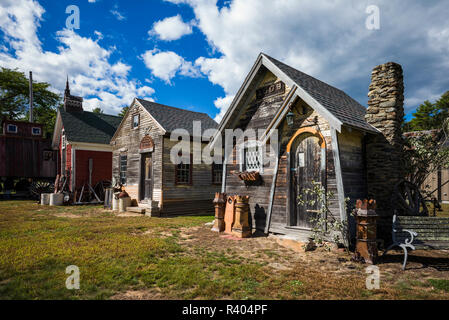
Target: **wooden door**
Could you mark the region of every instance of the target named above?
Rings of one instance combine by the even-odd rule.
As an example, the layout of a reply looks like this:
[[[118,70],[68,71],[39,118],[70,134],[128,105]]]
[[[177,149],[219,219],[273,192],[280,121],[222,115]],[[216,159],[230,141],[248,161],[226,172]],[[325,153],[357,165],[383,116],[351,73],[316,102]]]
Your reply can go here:
[[[314,187],[314,183],[323,183],[323,166],[322,151],[319,138],[314,136],[309,136],[303,139],[299,139],[296,148],[291,150],[293,151],[291,164],[292,174],[292,185],[294,200],[292,221],[291,225],[309,229],[313,228],[313,218],[318,217],[318,211],[321,205],[318,203],[316,194],[308,194],[303,191],[306,189],[312,190]],[[299,198],[300,194],[302,199],[304,203],[300,203]],[[310,201],[316,201],[312,205]]]
[[[153,178],[152,157],[151,153],[144,153],[143,155],[142,153],[141,170],[141,200],[151,200],[152,198],[153,186]]]

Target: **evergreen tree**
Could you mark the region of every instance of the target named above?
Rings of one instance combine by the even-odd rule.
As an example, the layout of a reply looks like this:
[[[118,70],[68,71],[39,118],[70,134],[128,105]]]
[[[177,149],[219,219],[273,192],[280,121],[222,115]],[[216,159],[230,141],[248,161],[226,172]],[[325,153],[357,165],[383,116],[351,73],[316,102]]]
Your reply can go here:
[[[123,107],[121,111],[118,115],[119,116],[123,118],[126,114],[129,108],[129,106],[124,106],[126,107]]]
[[[413,113],[413,118],[410,122],[410,127],[413,131],[417,131],[428,130],[436,128],[437,121],[436,117],[438,113],[435,104],[433,104],[427,100],[418,107],[415,113]]]

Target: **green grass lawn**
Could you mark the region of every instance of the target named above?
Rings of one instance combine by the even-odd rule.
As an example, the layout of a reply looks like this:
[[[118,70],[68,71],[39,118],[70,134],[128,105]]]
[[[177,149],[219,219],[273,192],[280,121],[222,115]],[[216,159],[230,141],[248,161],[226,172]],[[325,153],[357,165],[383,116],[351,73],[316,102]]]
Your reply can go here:
[[[276,246],[276,241],[263,238],[239,241],[222,239],[203,224],[212,221],[212,216],[164,218],[132,217],[118,217],[100,207],[83,206],[77,207],[43,207],[29,201],[0,201],[0,299],[105,299],[128,292],[145,292],[147,296],[165,299],[334,299],[356,299],[449,298],[447,274],[431,274],[426,271],[432,280],[420,279],[410,284],[408,280],[409,275],[400,271],[400,263],[394,261],[389,269],[397,270],[398,275],[391,276],[391,282],[386,281],[381,291],[368,291],[365,287],[365,266],[351,263],[350,256],[344,253],[305,253],[298,261],[299,254]],[[68,290],[65,286],[67,275],[65,271],[68,265],[77,265],[80,270],[80,290]],[[398,286],[396,281],[407,279]]]

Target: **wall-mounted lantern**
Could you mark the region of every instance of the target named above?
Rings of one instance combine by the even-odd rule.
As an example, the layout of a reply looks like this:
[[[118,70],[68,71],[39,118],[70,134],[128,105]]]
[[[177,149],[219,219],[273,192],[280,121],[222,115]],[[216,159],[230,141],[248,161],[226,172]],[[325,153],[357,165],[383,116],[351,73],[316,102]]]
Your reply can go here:
[[[286,116],[286,118],[288,126],[292,126],[294,122],[294,114],[291,109],[292,108],[290,108]]]

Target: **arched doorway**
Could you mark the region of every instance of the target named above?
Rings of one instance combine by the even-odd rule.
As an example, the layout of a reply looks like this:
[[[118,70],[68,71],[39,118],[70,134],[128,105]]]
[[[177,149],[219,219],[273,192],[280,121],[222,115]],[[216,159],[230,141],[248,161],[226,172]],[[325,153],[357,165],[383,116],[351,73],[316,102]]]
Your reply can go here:
[[[320,204],[315,193],[307,192],[305,190],[313,190],[315,184],[319,184],[326,187],[326,150],[325,141],[321,133],[313,129],[307,128],[301,128],[292,138],[287,147],[290,159],[289,163],[290,179],[289,183],[290,189],[290,210],[289,225],[295,227],[306,229],[312,229],[314,225],[313,220],[319,215]],[[300,196],[302,201],[298,201]]]

